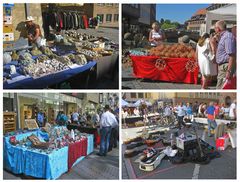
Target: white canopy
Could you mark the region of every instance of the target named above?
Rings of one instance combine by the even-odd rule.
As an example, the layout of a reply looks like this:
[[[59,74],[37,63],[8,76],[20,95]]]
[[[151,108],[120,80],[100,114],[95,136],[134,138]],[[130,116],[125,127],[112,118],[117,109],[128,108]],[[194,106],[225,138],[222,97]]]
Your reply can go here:
[[[135,107],[139,107],[142,103],[144,103],[148,106],[149,106],[153,105],[148,101],[146,101],[142,99],[141,99],[137,101],[133,104]]]
[[[229,4],[231,5],[224,6],[220,8],[210,11],[207,12],[206,17],[206,32],[209,33],[210,33],[210,29],[213,27],[213,23],[214,23],[219,20],[223,20],[228,21],[235,22],[236,25],[237,20],[236,13],[237,15],[236,4]]]

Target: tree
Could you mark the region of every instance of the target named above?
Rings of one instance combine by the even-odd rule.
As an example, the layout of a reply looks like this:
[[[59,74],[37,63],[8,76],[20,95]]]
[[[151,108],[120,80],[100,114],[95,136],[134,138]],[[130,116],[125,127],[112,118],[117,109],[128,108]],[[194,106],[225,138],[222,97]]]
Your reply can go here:
[[[171,24],[171,21],[167,19],[167,21],[166,19],[164,23],[169,24]]]
[[[162,17],[160,20],[160,21],[161,26],[164,22],[164,19]]]

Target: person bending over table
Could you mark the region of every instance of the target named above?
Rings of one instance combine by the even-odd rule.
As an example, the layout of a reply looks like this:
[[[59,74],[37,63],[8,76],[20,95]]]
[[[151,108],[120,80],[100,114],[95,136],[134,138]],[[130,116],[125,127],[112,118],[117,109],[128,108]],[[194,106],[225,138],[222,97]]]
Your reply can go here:
[[[161,44],[166,38],[164,33],[160,28],[160,26],[158,22],[154,22],[152,25],[152,29],[149,34],[149,41],[151,44],[151,46],[157,46]]]

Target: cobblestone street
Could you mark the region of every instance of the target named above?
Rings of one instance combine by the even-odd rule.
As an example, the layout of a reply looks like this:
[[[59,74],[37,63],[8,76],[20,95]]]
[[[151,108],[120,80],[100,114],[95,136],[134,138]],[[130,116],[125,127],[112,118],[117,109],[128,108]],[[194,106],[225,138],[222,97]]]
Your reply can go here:
[[[201,89],[201,85],[199,84],[196,85],[192,84],[175,83],[171,83],[158,81],[154,81],[146,79],[141,79],[135,78],[132,71],[132,67],[127,67],[127,68],[123,66],[122,69],[122,89]],[[216,87],[212,86],[208,89],[216,89],[214,88]]]

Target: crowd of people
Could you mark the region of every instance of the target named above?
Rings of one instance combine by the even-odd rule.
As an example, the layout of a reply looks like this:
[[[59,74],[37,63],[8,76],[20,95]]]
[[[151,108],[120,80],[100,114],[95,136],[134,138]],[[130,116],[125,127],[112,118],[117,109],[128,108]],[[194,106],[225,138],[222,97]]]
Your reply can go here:
[[[87,112],[82,114],[80,114],[77,110],[69,115],[66,115],[63,111],[59,111],[56,118],[54,122],[58,125],[61,126],[66,126],[69,124],[74,124],[79,125],[85,127],[95,128],[99,129],[100,135],[100,146],[99,153],[96,155],[102,156],[106,156],[108,152],[112,150],[112,148],[116,148],[119,138],[119,113],[118,109],[112,110],[109,105],[105,105],[104,111],[100,110],[97,112],[91,114]],[[46,123],[45,118],[46,114],[41,110],[38,111],[36,120],[39,126],[39,127],[43,127]]]
[[[158,107],[157,111],[152,113],[157,113],[167,118],[169,122],[170,121],[173,121],[171,116],[175,116],[175,117],[178,123],[177,124],[178,128],[180,129],[185,126],[185,123],[186,119],[190,121],[192,121],[194,117],[207,118],[208,122],[209,130],[209,137],[210,135],[210,130],[216,127],[216,120],[214,119],[236,120],[236,101],[235,99],[232,103],[226,104],[221,104],[218,102],[208,102],[210,103],[200,102],[196,101],[195,103],[184,103],[182,102],[175,105],[174,105],[170,103],[166,103],[159,107]],[[127,118],[129,116],[142,116],[147,115],[150,113],[151,109],[145,109],[145,113],[141,108],[142,107],[136,107],[132,109],[128,108],[123,108],[122,111],[122,116],[123,118]]]
[[[228,81],[233,79],[236,75],[236,41],[237,37],[236,32],[236,26],[232,27],[231,31],[228,31],[226,22],[222,20],[216,22],[214,30],[211,30],[210,34],[204,32],[199,39],[196,46],[196,59],[198,63],[202,77],[202,89],[208,89],[209,85],[211,82],[213,77],[217,75],[217,82],[216,89],[223,89]],[[166,39],[164,32],[160,28],[158,21],[152,24],[152,29],[149,34],[149,41],[152,46],[157,46],[163,43]],[[235,87],[234,85],[230,87]]]
[[[198,42],[196,51],[196,55],[202,76],[202,89],[208,89],[208,84],[211,80],[211,77],[217,75],[217,86],[216,84],[217,89],[223,89],[224,85],[227,80],[231,80],[236,74],[236,36],[236,26],[233,26],[231,32],[227,30],[227,26],[225,21],[221,20],[216,22],[214,31],[210,32],[210,34],[206,33],[203,33]]]

